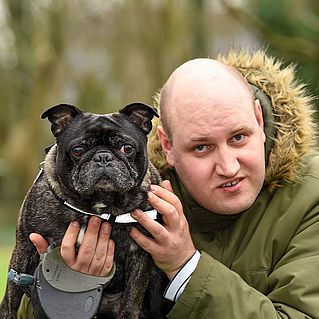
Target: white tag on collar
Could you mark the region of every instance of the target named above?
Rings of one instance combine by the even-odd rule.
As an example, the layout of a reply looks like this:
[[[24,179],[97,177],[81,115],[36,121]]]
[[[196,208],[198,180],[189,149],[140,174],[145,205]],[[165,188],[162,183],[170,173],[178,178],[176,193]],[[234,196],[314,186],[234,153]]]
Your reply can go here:
[[[128,213],[116,216],[116,217],[111,214],[106,213],[102,214],[101,215],[88,212],[82,210],[65,201],[62,201],[64,205],[74,211],[85,215],[92,216],[96,216],[104,220],[110,221],[110,222],[126,224],[127,223],[138,223],[135,219],[131,217],[130,213]],[[144,211],[144,215],[145,214],[155,220],[157,219],[157,211],[154,209],[148,211]]]
[[[122,224],[129,223],[136,223],[137,221],[132,217],[131,217],[130,213],[125,213],[127,214],[123,214],[116,217],[114,222],[117,223],[124,223]],[[155,220],[157,219],[157,212],[154,208],[153,210],[151,210],[143,212],[145,214]],[[111,214],[103,214],[98,217],[100,217],[105,220],[109,220],[111,216]]]

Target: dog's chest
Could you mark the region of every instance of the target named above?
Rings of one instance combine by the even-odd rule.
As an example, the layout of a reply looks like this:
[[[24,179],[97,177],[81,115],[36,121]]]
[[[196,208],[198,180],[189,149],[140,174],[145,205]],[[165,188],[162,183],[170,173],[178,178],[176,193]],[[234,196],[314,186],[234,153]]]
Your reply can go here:
[[[114,224],[112,227],[111,238],[114,240],[116,248],[116,255],[118,255],[121,259],[130,256],[130,254],[135,252],[136,250],[141,249],[137,245],[131,238],[129,235],[132,226]]]

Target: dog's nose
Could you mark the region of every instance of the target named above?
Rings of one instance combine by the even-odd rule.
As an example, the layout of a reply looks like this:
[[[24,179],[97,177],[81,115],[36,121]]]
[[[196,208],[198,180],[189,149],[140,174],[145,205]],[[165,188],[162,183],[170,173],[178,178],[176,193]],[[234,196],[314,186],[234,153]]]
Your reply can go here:
[[[112,161],[113,157],[111,156],[113,155],[108,152],[100,152],[96,154],[95,154],[93,158],[94,161],[100,164],[104,165],[111,161]]]

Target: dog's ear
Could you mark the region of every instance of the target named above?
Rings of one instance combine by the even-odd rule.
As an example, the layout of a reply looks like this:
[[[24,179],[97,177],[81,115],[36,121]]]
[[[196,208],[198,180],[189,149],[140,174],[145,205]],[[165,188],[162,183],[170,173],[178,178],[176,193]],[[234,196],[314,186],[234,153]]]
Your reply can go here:
[[[50,108],[44,112],[42,113],[41,118],[43,119],[48,118],[48,119],[51,123],[51,130],[54,136],[57,137],[69,124],[76,116],[83,113],[83,112],[74,106],[73,105],[65,104],[60,104]]]
[[[127,105],[118,112],[127,115],[131,121],[141,128],[145,135],[146,135],[151,131],[152,127],[152,120],[154,116],[159,117],[158,113],[157,113],[156,109],[148,105],[141,103],[132,103]]]

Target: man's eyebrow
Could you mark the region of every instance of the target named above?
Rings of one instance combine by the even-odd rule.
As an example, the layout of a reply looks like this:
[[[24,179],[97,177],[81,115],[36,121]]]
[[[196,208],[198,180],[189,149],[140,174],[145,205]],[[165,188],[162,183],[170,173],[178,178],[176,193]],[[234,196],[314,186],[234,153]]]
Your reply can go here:
[[[245,128],[241,126],[241,127],[236,128],[229,133],[232,135],[233,135],[237,133],[239,133],[245,130]]]
[[[198,136],[192,136],[191,135],[190,140],[196,142],[208,141],[208,138],[203,136],[204,137]]]
[[[205,136],[198,136],[192,135],[194,136],[190,136],[190,141],[195,142],[206,142],[210,140],[210,138]],[[247,130],[247,128],[243,126],[240,126],[235,128],[229,132],[228,131],[229,135],[235,135],[240,133],[246,130]]]

